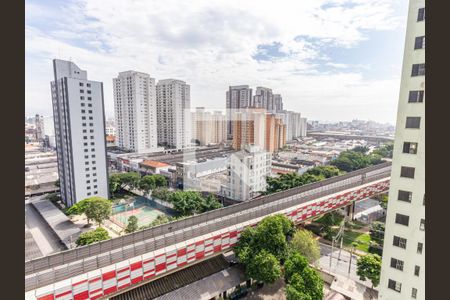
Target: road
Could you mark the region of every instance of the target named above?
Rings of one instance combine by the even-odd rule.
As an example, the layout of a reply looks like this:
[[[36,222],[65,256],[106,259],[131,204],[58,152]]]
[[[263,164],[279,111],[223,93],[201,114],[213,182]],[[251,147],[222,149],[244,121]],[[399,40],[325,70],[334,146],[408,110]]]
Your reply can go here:
[[[334,247],[332,259],[331,270],[330,269],[330,255],[332,248],[330,245],[319,243],[320,247],[321,256],[319,260],[319,266],[326,271],[343,276],[345,276],[368,287],[371,287],[371,283],[368,281],[361,281],[356,273],[357,268],[356,263],[358,256],[353,254],[351,263],[350,274],[348,273],[350,258],[350,252],[342,249],[339,257],[339,248]]]

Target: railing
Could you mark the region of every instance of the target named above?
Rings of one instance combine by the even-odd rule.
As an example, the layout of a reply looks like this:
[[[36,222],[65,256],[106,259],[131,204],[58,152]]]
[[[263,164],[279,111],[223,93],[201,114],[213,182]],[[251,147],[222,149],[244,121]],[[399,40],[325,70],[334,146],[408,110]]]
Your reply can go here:
[[[73,249],[25,262],[25,279],[26,291],[31,289],[104,267],[139,255],[159,249],[211,232],[248,221],[260,217],[331,194],[390,176],[390,163],[381,164],[314,183],[280,192],[242,203],[219,209],[123,236],[94,244]]]

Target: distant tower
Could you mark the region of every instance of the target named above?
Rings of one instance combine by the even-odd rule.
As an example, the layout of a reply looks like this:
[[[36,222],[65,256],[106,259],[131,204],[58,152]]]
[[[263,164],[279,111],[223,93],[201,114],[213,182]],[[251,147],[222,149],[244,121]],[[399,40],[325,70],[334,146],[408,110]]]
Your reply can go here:
[[[115,109],[115,122],[117,125],[117,145],[122,148],[136,152],[143,152],[157,148],[157,129],[156,94],[155,79],[150,77],[148,74],[134,71],[119,72],[118,77],[113,79],[113,85]]]

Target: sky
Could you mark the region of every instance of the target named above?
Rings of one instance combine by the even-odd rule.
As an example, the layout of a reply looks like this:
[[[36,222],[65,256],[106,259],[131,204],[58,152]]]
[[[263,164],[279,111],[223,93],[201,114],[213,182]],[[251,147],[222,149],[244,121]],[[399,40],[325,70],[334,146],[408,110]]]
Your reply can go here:
[[[156,80],[174,78],[186,81],[191,87],[191,107],[203,106],[209,109],[225,109],[225,91],[232,85],[249,85],[255,90],[257,86],[267,87],[282,95],[285,109],[296,111],[311,120],[344,121],[359,119],[395,124],[406,26],[408,0],[214,0],[166,0],[162,1],[144,0],[59,0],[25,0],[25,32],[25,73],[25,115],[52,115],[50,83],[53,79],[52,58],[71,60],[88,73],[89,80],[103,81],[106,117],[114,117],[112,80],[120,71],[133,70],[147,73]]]

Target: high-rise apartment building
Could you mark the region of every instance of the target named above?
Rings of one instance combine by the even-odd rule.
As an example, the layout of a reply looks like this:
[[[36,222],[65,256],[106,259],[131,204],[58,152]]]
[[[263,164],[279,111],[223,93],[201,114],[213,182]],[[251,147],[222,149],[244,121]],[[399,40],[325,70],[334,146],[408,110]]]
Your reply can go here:
[[[35,117],[35,123],[36,133],[35,135],[36,141],[40,142],[41,141],[44,139],[44,130],[43,117],[38,114],[36,114]]]
[[[196,140],[200,145],[220,144],[226,142],[226,120],[224,116],[221,111],[216,111],[213,113],[206,111],[204,107],[197,107],[195,111],[191,113],[192,129],[192,139]]]
[[[233,137],[232,126],[232,116],[234,111],[241,109],[250,107],[252,99],[252,89],[247,85],[241,85],[239,86],[230,86],[228,91],[226,93],[226,98],[227,120],[227,137],[230,141]]]
[[[272,89],[264,87],[258,87],[257,86],[255,95],[252,100],[251,107],[256,108],[263,108],[270,112],[274,111],[274,99],[272,91]]]
[[[280,149],[285,146],[286,142],[286,126],[281,119],[277,117],[273,114],[266,114],[266,127],[265,134],[266,132],[265,143],[265,150],[272,153],[276,152]]]
[[[133,71],[119,72],[118,77],[113,79],[113,90],[115,109],[115,121],[117,128],[117,145],[121,148],[137,152],[145,152],[157,149],[157,127],[156,104],[156,98],[155,79],[151,78],[149,74]]]
[[[379,299],[385,300],[400,299],[425,299],[425,135],[425,0],[410,0],[406,36],[396,129],[388,206],[387,210],[380,284],[379,289]]]
[[[159,80],[156,86],[157,112],[157,130],[158,144],[171,148],[181,149],[187,147],[191,142],[191,131],[190,96],[190,86],[183,81],[175,79],[166,79],[164,80]]]
[[[280,94],[273,94],[273,103],[274,107],[273,112],[283,111],[283,103],[282,98]]]
[[[282,120],[285,125],[286,123],[286,141],[290,141],[298,137],[305,136],[306,136],[306,119],[302,120],[304,118],[301,118],[301,114],[296,112],[290,111],[281,111],[276,113],[277,116]]]
[[[55,137],[56,143],[61,194],[63,201],[68,207],[90,196],[97,196],[108,198],[108,177],[106,157],[105,124],[103,90],[102,82],[88,80],[86,71],[82,70],[75,64],[69,61],[53,59],[54,79],[51,83]]]
[[[228,184],[222,191],[225,196],[238,201],[246,201],[258,195],[262,192],[266,190],[266,177],[271,173],[271,154],[262,150],[258,145],[250,145],[246,144],[242,150],[234,153],[229,157],[228,166]]]

